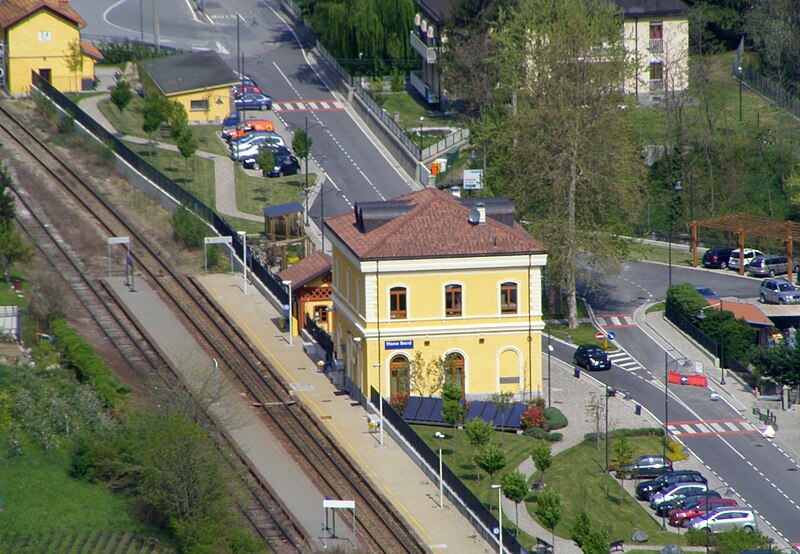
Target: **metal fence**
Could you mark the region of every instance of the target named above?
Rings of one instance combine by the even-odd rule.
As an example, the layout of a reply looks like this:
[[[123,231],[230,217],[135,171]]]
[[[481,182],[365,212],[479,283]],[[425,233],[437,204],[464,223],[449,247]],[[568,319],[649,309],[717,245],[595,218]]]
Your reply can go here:
[[[692,322],[686,318],[670,305],[665,306],[665,316],[682,331],[689,336],[704,348],[712,355],[717,356],[719,352],[719,344],[714,340],[708,336]],[[725,356],[724,364],[729,371],[733,371],[737,375],[750,386],[754,387],[758,384],[758,380],[748,367],[743,364],[737,359],[730,356]]]
[[[207,222],[222,236],[231,236],[235,251],[244,261],[242,240],[234,229],[211,209],[147,162],[115,136],[103,127],[68,98],[36,73],[32,72],[33,86],[46,96],[138,172],[146,178]],[[252,273],[261,280],[281,304],[288,304],[289,297],[280,280],[251,255],[248,248],[247,263]]]
[[[787,92],[784,87],[769,78],[750,68],[743,67],[741,73],[741,78],[749,87],[765,96],[769,97],[773,102],[800,119],[800,98]]]
[[[447,466],[443,464],[442,471],[442,480],[444,484],[444,494],[470,522],[479,534],[491,544],[497,543],[497,537],[491,532],[499,527],[498,519]],[[417,455],[416,459],[419,466],[434,482],[438,483],[438,474],[439,460],[438,456],[417,434],[403,418],[393,409],[389,403],[384,401],[383,408],[383,415],[385,419]],[[527,554],[527,550],[522,547],[514,537],[504,532],[503,539],[504,550],[514,553]],[[381,397],[374,387],[370,387],[370,397],[372,405],[378,407]]]
[[[326,353],[326,360],[331,360],[333,357],[334,344],[332,338],[325,330],[318,326],[312,317],[307,313],[304,327]]]

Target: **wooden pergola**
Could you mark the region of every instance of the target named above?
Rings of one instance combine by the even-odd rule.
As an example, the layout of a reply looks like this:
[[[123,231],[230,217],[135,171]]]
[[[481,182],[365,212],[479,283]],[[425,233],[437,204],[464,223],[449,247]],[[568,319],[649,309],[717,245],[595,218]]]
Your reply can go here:
[[[287,267],[286,256],[288,247],[297,244],[302,246],[302,258],[308,253],[308,240],[303,222],[304,214],[303,205],[296,201],[275,206],[269,206],[263,209],[265,220],[265,234],[267,238],[267,242],[272,251],[271,265],[278,257],[278,249],[281,251],[280,266],[283,270]]]
[[[693,267],[697,267],[697,231],[699,227],[735,233],[738,238],[738,246],[740,255],[739,272],[741,276],[744,272],[743,253],[744,248],[745,234],[755,237],[778,239],[786,244],[786,255],[788,262],[787,266],[790,274],[793,270],[792,260],[793,252],[793,240],[800,240],[800,223],[789,221],[777,222],[765,217],[740,213],[736,214],[703,220],[693,221],[687,224],[691,231],[691,246]]]

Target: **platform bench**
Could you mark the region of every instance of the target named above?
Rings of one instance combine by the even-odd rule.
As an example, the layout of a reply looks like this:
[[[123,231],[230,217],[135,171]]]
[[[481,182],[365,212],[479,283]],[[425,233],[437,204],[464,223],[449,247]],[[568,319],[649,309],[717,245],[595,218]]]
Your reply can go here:
[[[610,553],[617,552],[624,552],[624,540],[617,540],[610,543],[609,550]]]
[[[553,546],[546,541],[536,536],[536,544],[533,550],[539,554],[553,554]]]

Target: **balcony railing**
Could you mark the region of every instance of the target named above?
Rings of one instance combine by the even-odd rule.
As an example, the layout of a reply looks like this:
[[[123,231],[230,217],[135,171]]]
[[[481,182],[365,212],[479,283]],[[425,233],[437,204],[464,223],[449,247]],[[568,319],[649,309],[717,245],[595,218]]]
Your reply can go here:
[[[419,95],[426,99],[429,104],[434,104],[439,103],[439,96],[427,86],[422,79],[418,71],[412,71],[410,74],[410,82],[413,88],[417,91]]]
[[[663,52],[663,39],[649,39],[649,52]]]
[[[663,79],[651,79],[649,82],[649,93],[663,93],[664,89],[664,83]]]
[[[413,50],[414,50],[425,59],[426,63],[432,64],[436,63],[438,47],[429,47],[418,35],[413,29],[410,33],[410,42]]]

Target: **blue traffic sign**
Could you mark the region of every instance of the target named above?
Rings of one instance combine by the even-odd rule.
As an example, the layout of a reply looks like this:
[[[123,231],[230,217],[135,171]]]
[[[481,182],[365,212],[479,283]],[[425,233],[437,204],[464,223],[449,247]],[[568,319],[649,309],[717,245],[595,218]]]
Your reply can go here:
[[[615,334],[614,332],[608,332],[607,336],[608,340],[612,341],[615,340],[616,335]]]

